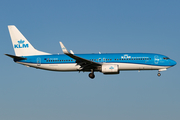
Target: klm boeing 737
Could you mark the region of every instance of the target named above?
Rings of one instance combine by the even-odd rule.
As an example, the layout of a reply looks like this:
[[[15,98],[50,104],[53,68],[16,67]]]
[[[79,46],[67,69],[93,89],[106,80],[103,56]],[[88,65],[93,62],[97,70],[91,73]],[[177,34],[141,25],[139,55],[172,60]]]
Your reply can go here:
[[[40,51],[35,49],[30,43],[14,25],[9,25],[8,27],[12,42],[15,53],[15,55],[5,54],[6,55],[12,58],[13,58],[14,62],[24,65],[28,67],[32,67],[40,69],[55,71],[77,71],[90,72],[88,76],[92,79],[95,77],[94,72],[101,72],[104,74],[119,74],[120,71],[127,70],[158,70],[158,76],[161,76],[160,71],[164,71],[173,66],[176,65],[176,62],[168,57],[160,54],[146,53],[109,53],[105,54],[101,53],[97,54],[74,54],[72,50],[68,51],[61,41],[60,45],[64,54],[52,54]]]

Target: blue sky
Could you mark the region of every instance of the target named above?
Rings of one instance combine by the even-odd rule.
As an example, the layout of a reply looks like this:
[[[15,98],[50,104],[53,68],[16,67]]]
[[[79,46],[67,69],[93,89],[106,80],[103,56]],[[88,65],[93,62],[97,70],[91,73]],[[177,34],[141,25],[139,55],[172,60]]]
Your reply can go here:
[[[180,118],[180,94],[179,96],[180,86],[179,66],[180,60],[179,52],[180,38],[180,1],[176,0],[153,0],[149,1],[143,0],[128,0],[124,1],[118,0],[73,0],[63,1],[59,0],[47,1],[33,0],[29,1],[17,0],[2,0],[0,3],[0,37],[1,41],[0,54],[1,60],[0,64],[1,68],[0,77],[0,120],[47,120],[51,119],[72,120],[111,120],[109,119],[117,120],[121,119],[126,120],[179,120]],[[76,53],[96,53],[100,52],[105,53],[141,52],[146,53],[157,53],[166,55],[177,62],[176,66],[163,72],[161,77],[157,77],[157,71],[123,71],[118,75],[105,75],[97,72],[95,80],[89,80],[88,73],[68,72],[56,72],[41,70],[30,68],[14,63],[11,58],[4,55],[5,53],[14,54],[12,45],[7,27],[7,25],[15,25],[36,49],[51,53],[62,53],[58,41],[62,41],[68,49],[72,49]]]

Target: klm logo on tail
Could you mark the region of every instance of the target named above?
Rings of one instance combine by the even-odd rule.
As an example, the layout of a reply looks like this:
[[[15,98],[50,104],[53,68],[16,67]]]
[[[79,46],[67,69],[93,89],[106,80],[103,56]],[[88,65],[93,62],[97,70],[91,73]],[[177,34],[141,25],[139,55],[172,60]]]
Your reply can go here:
[[[19,42],[18,40],[18,44],[14,44],[14,48],[28,48],[30,46],[28,44],[24,44],[25,41],[24,40],[20,40]]]

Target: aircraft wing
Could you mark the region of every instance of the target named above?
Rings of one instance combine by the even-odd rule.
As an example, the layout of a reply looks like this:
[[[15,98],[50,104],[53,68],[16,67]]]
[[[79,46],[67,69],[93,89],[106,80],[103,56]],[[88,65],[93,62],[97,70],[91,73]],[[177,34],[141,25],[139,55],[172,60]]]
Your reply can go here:
[[[64,43],[60,42],[60,45],[62,49],[63,53],[76,60],[77,65],[80,65],[81,66],[81,70],[85,69],[83,70],[88,69],[93,69],[95,67],[103,65],[102,64],[92,61],[90,61],[90,60],[79,57],[69,52],[63,44]]]

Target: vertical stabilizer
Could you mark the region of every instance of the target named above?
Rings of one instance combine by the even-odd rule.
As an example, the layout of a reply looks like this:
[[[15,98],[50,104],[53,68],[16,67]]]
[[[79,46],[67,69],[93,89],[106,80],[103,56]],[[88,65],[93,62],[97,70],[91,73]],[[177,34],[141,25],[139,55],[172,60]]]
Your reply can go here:
[[[40,55],[49,55],[49,53],[47,53],[40,51],[36,50],[29,42],[22,34],[14,25],[9,25],[8,27],[12,42],[13,46],[16,56],[25,56]]]

